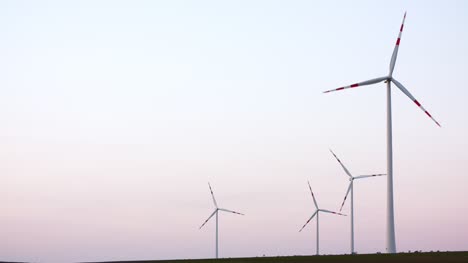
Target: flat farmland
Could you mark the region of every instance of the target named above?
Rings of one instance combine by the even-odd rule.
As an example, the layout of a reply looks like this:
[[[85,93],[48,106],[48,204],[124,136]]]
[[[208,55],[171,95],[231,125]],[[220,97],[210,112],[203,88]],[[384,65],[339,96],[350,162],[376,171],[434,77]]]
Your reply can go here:
[[[468,252],[420,252],[418,253],[379,254],[346,255],[334,255],[312,256],[270,257],[240,258],[205,259],[168,260],[154,260],[132,261],[112,261],[112,263],[128,263],[132,262],[145,263],[212,263],[216,262],[223,263],[332,263],[336,262],[345,263],[373,262],[386,263],[394,262],[403,263],[434,263],[438,262],[445,263],[468,263]]]

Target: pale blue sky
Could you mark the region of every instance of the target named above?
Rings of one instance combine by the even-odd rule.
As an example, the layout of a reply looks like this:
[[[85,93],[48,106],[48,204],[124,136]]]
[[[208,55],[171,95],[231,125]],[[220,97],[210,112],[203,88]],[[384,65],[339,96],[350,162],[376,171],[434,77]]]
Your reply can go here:
[[[197,229],[212,210],[207,181],[211,181],[219,202],[228,208],[246,213],[245,217],[222,215],[220,223],[220,255],[224,257],[315,254],[315,228],[297,233],[313,209],[306,183],[309,179],[323,208],[338,209],[347,186],[346,178],[327,150],[332,147],[353,173],[385,172],[385,92],[383,84],[324,96],[322,91],[387,74],[389,62],[404,11],[408,12],[394,77],[404,84],[443,126],[439,128],[400,92],[393,91],[396,230],[398,250],[468,250],[467,175],[466,171],[468,139],[466,72],[468,65],[468,3],[464,1],[94,1],[1,1],[0,6],[0,199],[0,260],[35,261],[74,261],[191,258],[212,257],[214,252],[214,223],[201,230]],[[360,182],[355,187],[356,249],[359,253],[372,253],[385,250],[385,179],[378,178]],[[321,248],[324,253],[344,253],[349,251],[349,218],[322,217]]]

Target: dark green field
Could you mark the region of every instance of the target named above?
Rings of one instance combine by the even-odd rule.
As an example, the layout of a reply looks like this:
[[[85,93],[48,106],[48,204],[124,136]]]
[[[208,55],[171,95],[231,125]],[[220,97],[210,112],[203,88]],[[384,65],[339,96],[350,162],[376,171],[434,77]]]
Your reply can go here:
[[[426,252],[422,253],[409,253],[387,254],[376,254],[354,255],[341,255],[319,256],[302,256],[280,257],[268,257],[246,258],[207,259],[187,260],[175,260],[153,261],[118,261],[124,263],[134,262],[143,263],[148,263],[152,262],[157,263],[212,263],[216,262],[225,263],[321,263],[344,262],[342,263],[375,262],[389,263],[391,262],[414,263],[433,263],[437,262],[446,263],[450,263],[454,262],[459,263],[468,263],[468,252]],[[112,262],[117,263],[117,261]]]

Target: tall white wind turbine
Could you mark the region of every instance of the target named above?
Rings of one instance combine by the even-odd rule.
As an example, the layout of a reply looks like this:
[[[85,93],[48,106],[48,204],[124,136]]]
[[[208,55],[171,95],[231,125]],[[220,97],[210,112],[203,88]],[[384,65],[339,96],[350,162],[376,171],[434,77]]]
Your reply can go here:
[[[319,213],[321,212],[334,214],[344,216],[346,215],[337,212],[329,211],[331,210],[320,209],[315,198],[309,182],[308,183],[309,187],[313,200],[314,204],[316,209],[312,215],[303,226],[299,231],[300,232],[304,229],[307,224],[316,216],[316,255],[319,255]]]
[[[215,214],[216,216],[216,245],[215,243],[216,258],[218,258],[218,215],[219,211],[227,212],[236,214],[240,215],[244,215],[244,214],[230,210],[222,208],[219,208],[218,206],[215,198],[210,184],[208,183],[210,191],[215,208],[214,212],[210,215],[200,227],[199,229],[201,229]]]
[[[342,87],[324,92],[325,93],[374,84],[384,81],[387,85],[387,224],[386,228],[387,235],[386,240],[388,253],[396,253],[396,244],[395,233],[394,214],[393,187],[393,165],[392,142],[392,127],[391,104],[391,82],[406,95],[429,117],[440,127],[440,125],[431,115],[427,110],[426,111],[417,99],[399,82],[392,76],[396,61],[401,38],[402,33],[406,16],[406,11],[403,20],[392,56],[390,61],[389,74],[385,76]]]
[[[354,248],[354,199],[353,195],[354,189],[354,180],[379,176],[383,176],[386,174],[375,174],[367,175],[353,176],[336,155],[331,149],[330,151],[339,163],[343,169],[346,174],[348,175],[349,179],[350,182],[348,187],[343,201],[340,208],[340,212],[341,212],[349,194],[350,194],[350,198],[351,214],[350,218],[351,230],[351,254],[355,253]]]

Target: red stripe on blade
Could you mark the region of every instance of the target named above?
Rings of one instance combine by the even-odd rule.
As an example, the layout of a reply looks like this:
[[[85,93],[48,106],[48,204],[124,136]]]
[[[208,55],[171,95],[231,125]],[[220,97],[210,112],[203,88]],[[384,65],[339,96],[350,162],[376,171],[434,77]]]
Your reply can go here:
[[[343,90],[344,88],[345,87],[341,87],[335,90],[339,91],[337,90]]]
[[[400,38],[398,38],[396,42],[397,47],[400,43]]]
[[[400,30],[401,33],[403,30],[404,25],[402,23]]]
[[[419,107],[421,107],[421,104],[416,100],[414,100],[414,103]]]
[[[352,88],[357,87],[360,85],[356,83],[357,84],[352,84],[350,87]]]

